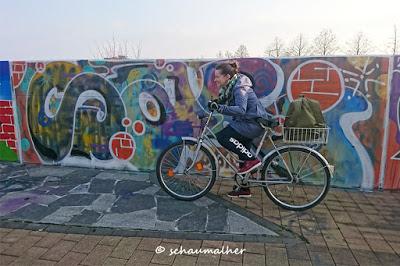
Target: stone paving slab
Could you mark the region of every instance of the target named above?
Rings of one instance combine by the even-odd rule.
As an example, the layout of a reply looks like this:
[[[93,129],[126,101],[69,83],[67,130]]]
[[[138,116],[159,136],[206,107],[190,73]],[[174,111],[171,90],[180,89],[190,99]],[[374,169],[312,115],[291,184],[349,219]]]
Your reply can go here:
[[[213,238],[212,234],[217,233],[223,235],[227,239],[233,239],[229,236],[252,238],[257,241],[257,237],[266,238],[297,238],[293,234],[219,197],[211,195],[192,202],[174,200],[155,184],[149,181],[149,173],[141,173],[93,169],[83,169],[61,166],[30,166],[25,169],[19,166],[1,163],[0,171],[2,175],[0,185],[0,209],[0,216],[3,221],[26,222],[40,224],[50,224],[67,226],[85,226],[91,228],[113,228],[133,232],[130,230],[150,230],[154,232],[174,233],[206,233],[202,236]],[[9,186],[14,186],[12,192]],[[34,182],[30,180],[31,174]],[[200,234],[194,234],[198,238]]]

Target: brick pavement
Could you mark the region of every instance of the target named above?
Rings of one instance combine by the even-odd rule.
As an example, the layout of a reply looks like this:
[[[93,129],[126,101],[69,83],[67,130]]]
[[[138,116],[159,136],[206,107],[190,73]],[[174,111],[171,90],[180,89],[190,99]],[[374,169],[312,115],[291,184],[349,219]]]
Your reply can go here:
[[[324,202],[309,211],[297,213],[280,209],[273,204],[259,188],[253,190],[253,197],[249,199],[234,199],[232,202],[266,219],[301,235],[305,241],[281,243],[263,243],[156,238],[88,235],[44,232],[18,229],[0,228],[0,265],[400,265],[400,192],[380,192],[366,193],[332,188]],[[232,248],[246,248],[243,255],[178,255],[168,256],[166,252],[159,254],[154,253],[158,245],[164,246],[167,250],[182,247],[186,249],[207,248],[219,248],[223,246]],[[223,195],[231,189],[231,183],[226,181],[216,183],[212,192],[228,199]]]

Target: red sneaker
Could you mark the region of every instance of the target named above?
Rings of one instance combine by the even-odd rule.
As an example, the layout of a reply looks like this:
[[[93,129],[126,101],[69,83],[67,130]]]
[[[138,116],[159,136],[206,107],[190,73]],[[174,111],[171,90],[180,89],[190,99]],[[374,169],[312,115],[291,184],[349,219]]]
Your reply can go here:
[[[241,197],[244,198],[251,197],[251,192],[249,188],[237,187],[235,189],[228,193],[227,194],[228,197],[235,198]]]
[[[244,162],[243,166],[239,168],[239,170],[238,174],[243,174],[247,173],[260,166],[261,165],[261,161],[258,159],[254,159],[256,160],[246,161]]]

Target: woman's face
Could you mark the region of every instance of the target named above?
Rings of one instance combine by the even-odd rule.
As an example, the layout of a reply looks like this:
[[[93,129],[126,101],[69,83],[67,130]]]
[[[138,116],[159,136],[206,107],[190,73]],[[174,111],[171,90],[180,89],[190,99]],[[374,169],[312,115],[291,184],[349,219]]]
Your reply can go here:
[[[222,74],[220,70],[216,69],[214,73],[215,76],[214,81],[217,85],[219,87],[221,87],[227,85],[228,82],[231,77],[228,73],[227,75]]]

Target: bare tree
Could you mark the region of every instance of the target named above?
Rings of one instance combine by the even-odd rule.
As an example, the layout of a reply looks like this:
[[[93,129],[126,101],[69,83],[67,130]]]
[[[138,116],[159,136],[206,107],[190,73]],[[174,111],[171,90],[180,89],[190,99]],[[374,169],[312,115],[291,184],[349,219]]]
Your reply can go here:
[[[140,42],[135,45],[132,44],[131,46],[132,52],[132,56],[130,57],[133,57],[135,59],[140,59],[141,57],[142,47],[142,43]]]
[[[310,54],[310,48],[307,40],[301,32],[300,34],[295,37],[296,38],[292,40],[289,46],[286,51],[286,54],[290,56],[302,56]]]
[[[217,58],[223,59],[226,58],[232,58],[234,57],[234,53],[231,52],[227,50],[224,51],[226,52],[220,51],[218,51],[217,55],[216,53]]]
[[[397,32],[397,27],[398,26],[394,25],[394,33],[391,41],[390,42],[389,47],[390,45],[390,53],[394,55],[399,51],[399,42],[397,38],[398,37]]]
[[[315,37],[314,41],[314,45],[313,49],[315,54],[324,56],[327,55],[331,55],[335,53],[338,49],[336,36],[332,30],[330,29],[324,29]]]
[[[96,52],[94,56],[95,58],[114,59],[125,59],[130,58],[139,59],[141,56],[142,47],[141,42],[136,44],[130,43],[129,45],[128,41],[117,41],[114,35],[112,39],[102,44],[103,45],[96,44]]]
[[[353,39],[352,39],[347,43],[348,51],[347,49],[347,54],[352,55],[364,55],[368,53],[371,49],[372,47],[371,42],[368,38],[364,33],[360,31],[355,35]]]
[[[277,57],[281,56],[283,53],[284,48],[284,44],[283,40],[278,37],[275,37],[273,41],[264,52],[266,56],[270,56]]]
[[[234,56],[237,57],[241,58],[244,57],[249,57],[249,54],[246,46],[242,44],[243,45],[240,45],[238,49],[235,51]]]
[[[227,51],[225,51],[225,58],[233,58],[234,56],[235,55],[231,52]]]

